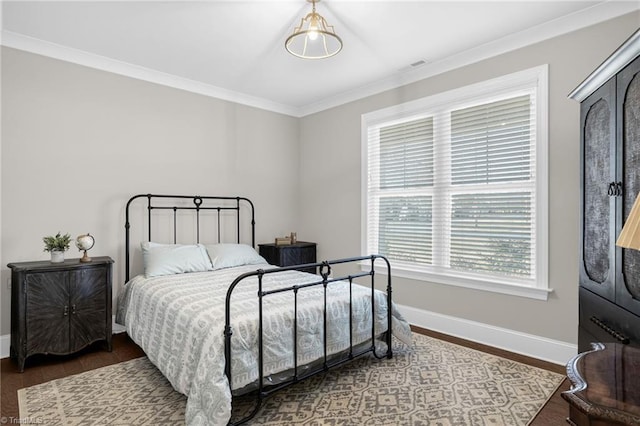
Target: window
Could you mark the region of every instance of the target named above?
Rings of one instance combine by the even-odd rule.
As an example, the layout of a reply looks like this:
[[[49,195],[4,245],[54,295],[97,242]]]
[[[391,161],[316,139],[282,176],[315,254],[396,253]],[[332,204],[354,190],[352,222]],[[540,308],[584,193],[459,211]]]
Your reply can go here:
[[[383,254],[391,261],[394,275],[544,299],[549,292],[547,273],[547,66],[542,66],[489,81],[363,115],[363,252]]]

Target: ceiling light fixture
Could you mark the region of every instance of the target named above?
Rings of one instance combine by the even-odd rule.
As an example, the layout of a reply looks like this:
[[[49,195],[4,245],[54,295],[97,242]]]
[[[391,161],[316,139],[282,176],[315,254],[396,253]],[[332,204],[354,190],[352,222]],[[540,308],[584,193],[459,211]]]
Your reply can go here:
[[[316,12],[316,2],[321,0],[306,0],[312,4],[312,11],[302,18],[299,26],[295,27],[293,33],[286,39],[285,44],[287,51],[295,56],[306,59],[318,59],[327,58],[335,55],[341,50],[343,45],[340,37],[336,35],[333,26],[327,24],[326,19]]]

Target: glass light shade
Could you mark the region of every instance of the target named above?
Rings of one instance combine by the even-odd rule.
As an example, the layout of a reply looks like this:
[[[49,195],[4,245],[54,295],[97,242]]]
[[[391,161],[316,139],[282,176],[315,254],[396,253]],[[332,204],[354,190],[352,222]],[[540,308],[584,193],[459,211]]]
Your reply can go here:
[[[636,199],[629,215],[617,240],[615,245],[625,248],[640,250],[640,193]]]
[[[306,59],[318,59],[327,58],[335,55],[341,50],[343,45],[340,37],[336,35],[333,26],[327,24],[326,20],[319,14],[315,10],[315,0],[310,0],[314,7],[311,12],[301,19],[299,26],[295,27],[293,33],[286,39],[285,44],[287,51],[295,56]]]

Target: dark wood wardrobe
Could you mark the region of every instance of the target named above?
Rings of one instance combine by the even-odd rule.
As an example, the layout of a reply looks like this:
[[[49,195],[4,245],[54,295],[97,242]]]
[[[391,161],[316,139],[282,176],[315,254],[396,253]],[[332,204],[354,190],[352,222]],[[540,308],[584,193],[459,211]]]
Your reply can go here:
[[[616,247],[616,240],[640,190],[640,30],[634,34],[568,96],[581,102],[580,121],[581,149],[581,218],[579,276],[579,325],[578,348],[580,352],[590,350],[590,342],[620,342],[640,347],[640,251]]]

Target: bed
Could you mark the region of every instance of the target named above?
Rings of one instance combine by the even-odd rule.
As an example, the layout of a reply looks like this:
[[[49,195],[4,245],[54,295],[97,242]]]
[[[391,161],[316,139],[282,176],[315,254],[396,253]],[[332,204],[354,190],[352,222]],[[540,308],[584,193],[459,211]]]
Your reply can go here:
[[[392,334],[410,345],[411,334],[409,326],[392,304],[390,270],[383,276],[375,273],[375,264],[390,265],[384,257],[375,255],[286,267],[270,266],[255,250],[255,218],[252,201],[242,197],[186,196],[140,194],[127,201],[125,216],[125,286],[118,298],[117,320],[176,389],[187,396],[186,421],[187,425],[210,425],[241,424],[256,415],[264,398],[282,388],[366,354],[379,358],[392,357]],[[254,406],[234,415],[234,402],[239,395],[252,395],[255,399]],[[133,218],[147,223],[144,233],[132,232]],[[142,261],[142,271],[130,277],[135,257]],[[385,292],[376,289],[376,279],[383,279],[386,285]],[[134,236],[141,238],[139,252],[135,249]],[[299,271],[316,267],[318,274]],[[183,233],[193,240],[189,243],[184,242]]]

